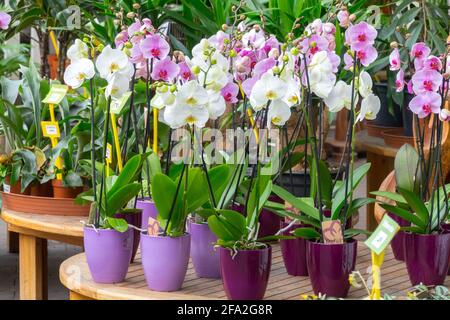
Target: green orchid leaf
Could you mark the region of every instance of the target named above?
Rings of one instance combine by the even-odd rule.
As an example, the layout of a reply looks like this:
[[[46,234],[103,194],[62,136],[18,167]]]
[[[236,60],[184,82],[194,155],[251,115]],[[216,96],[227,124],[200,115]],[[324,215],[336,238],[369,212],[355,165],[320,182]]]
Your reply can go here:
[[[314,229],[305,227],[306,228],[300,228],[296,229],[291,233],[297,237],[300,237],[309,240],[315,239],[319,239],[321,238],[321,234]]]
[[[319,213],[319,211],[304,200],[298,198],[293,195],[286,190],[276,185],[273,185],[272,188],[273,192],[285,201],[311,218],[318,221],[320,220]]]

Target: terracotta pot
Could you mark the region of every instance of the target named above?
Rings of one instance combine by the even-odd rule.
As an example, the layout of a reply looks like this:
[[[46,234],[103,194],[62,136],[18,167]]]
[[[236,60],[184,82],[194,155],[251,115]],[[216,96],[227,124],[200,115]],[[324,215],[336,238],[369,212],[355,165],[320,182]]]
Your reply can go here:
[[[30,190],[30,194],[31,196],[44,197],[53,197],[53,190],[52,185],[50,181],[47,182],[43,184],[37,183],[31,185]]]
[[[74,199],[46,197],[40,197],[18,194],[0,192],[2,200],[2,209],[6,209],[8,210],[28,213],[39,214],[63,216],[89,216],[90,205],[79,205],[75,203]]]
[[[62,180],[58,180],[54,179],[56,180],[52,180],[53,193],[53,197],[56,198],[68,198],[72,199],[76,198],[79,193],[83,192],[84,188],[85,187],[75,187],[75,188],[63,186]]]
[[[400,148],[405,144],[415,145],[414,144],[414,138],[411,136],[407,136],[402,133],[403,134],[399,134],[398,135],[397,130],[387,130],[382,132],[385,144],[391,147],[396,148]]]
[[[6,193],[18,194],[29,195],[30,193],[30,186],[27,187],[24,191],[23,193],[21,190],[21,178],[12,186],[11,187],[10,180],[10,176],[6,176],[4,184],[3,189]]]
[[[392,130],[392,132],[397,132],[398,134],[402,134],[403,132],[403,128],[399,127],[394,127],[382,126],[374,124],[373,121],[366,121],[366,126],[368,135],[371,136],[378,137],[382,138],[382,132],[390,130]]]

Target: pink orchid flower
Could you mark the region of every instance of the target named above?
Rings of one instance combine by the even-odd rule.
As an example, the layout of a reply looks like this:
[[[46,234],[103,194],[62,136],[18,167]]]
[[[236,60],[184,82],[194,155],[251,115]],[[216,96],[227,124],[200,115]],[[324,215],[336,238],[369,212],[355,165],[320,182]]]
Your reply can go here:
[[[0,29],[6,30],[8,28],[11,21],[11,17],[8,13],[4,12],[0,12]]]
[[[341,61],[340,57],[334,52],[333,51],[329,51],[328,54],[328,58],[330,61],[332,65],[332,72],[337,74],[339,66]]]
[[[272,35],[272,36],[269,37],[265,42],[263,49],[266,54],[268,54],[272,49],[276,48],[278,49],[280,45],[280,44],[276,38],[276,37]]]
[[[443,77],[440,73],[434,70],[428,69],[423,69],[413,74],[412,79],[413,89],[416,94],[420,94],[426,92],[436,92],[439,88],[441,86]]]
[[[400,69],[396,76],[395,86],[396,88],[396,92],[401,92],[403,91],[405,86],[404,73],[403,69]]]
[[[130,25],[127,30],[128,36],[131,37],[135,36],[136,33],[139,32],[142,25],[141,21],[139,19],[135,19],[135,22]]]
[[[365,22],[361,22],[351,26],[346,30],[345,35],[346,43],[350,46],[352,51],[358,51],[362,50],[367,47],[373,45],[377,36],[377,32],[374,27]]]
[[[310,37],[304,39],[301,43],[302,50],[301,51],[306,54],[307,53],[311,55],[312,56],[318,52],[327,50],[329,45],[329,44],[326,38],[316,34],[314,34]]]
[[[129,40],[128,33],[126,30],[123,30],[119,33],[118,33],[115,39],[115,44],[116,48],[122,48],[125,43]]]
[[[145,59],[143,55],[140,47],[139,44],[135,44],[131,49],[131,53],[130,60],[131,62],[136,64],[139,63],[144,63]]]
[[[414,94],[412,80],[409,80],[407,84],[407,89],[408,93],[412,95]]]
[[[268,58],[261,61],[256,64],[253,70],[253,75],[259,78],[261,76],[269,70],[273,68],[276,64],[276,63],[275,59],[272,58]]]
[[[390,65],[390,70],[393,71],[399,70],[401,66],[400,54],[398,49],[396,47],[392,52],[389,57]]]
[[[323,33],[333,35],[336,33],[336,28],[334,24],[329,22],[323,24]]]
[[[353,68],[354,62],[354,58],[353,60],[352,56],[347,53],[345,53],[344,56],[344,65],[345,63],[344,69],[347,70],[352,70]]]
[[[409,104],[409,108],[416,114],[417,114],[419,118],[424,118],[432,113],[439,114],[441,109],[441,104],[442,100],[440,95],[434,92],[425,92],[415,97],[411,100]]]
[[[141,50],[145,59],[157,59],[161,60],[166,58],[170,51],[170,47],[166,40],[160,35],[157,34],[146,37],[142,42],[141,45]]]
[[[154,64],[151,76],[153,80],[160,80],[168,82],[171,82],[174,78],[178,76],[180,69],[176,63],[172,62],[172,60],[167,55],[167,57],[161,60],[159,60]]]
[[[423,61],[423,67],[425,68],[434,70],[439,71],[442,69],[442,64],[441,60],[438,57],[431,55]]]
[[[195,78],[195,77],[191,70],[186,62],[182,62],[178,64],[179,68],[179,76],[182,81],[185,82],[196,79]]]
[[[350,15],[348,11],[346,10],[342,10],[338,12],[337,17],[340,26],[345,28],[349,26],[350,24]]]
[[[377,51],[373,46],[369,45],[356,52],[356,54],[362,65],[367,67],[368,66],[375,61],[378,56],[378,52]]]
[[[425,43],[421,42],[414,44],[411,49],[411,57],[417,59],[425,59],[430,55],[431,51],[432,50],[428,47],[427,47]]]
[[[221,93],[226,103],[235,103],[238,101],[237,96],[239,92],[239,87],[236,83],[232,82],[229,82],[225,87],[221,89]]]

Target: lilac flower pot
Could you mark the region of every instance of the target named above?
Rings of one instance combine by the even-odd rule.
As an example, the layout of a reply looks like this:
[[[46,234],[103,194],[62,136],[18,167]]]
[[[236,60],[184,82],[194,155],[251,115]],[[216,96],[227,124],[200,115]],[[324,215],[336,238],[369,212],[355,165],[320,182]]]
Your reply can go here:
[[[155,205],[153,201],[148,198],[143,198],[145,199],[138,199],[136,204],[136,208],[142,210],[142,219],[141,228],[147,230],[149,217],[151,217],[155,219],[157,218],[157,210]]]
[[[405,232],[401,231],[399,231],[394,237],[391,243],[391,247],[395,258],[397,260],[404,261],[404,238]],[[404,219],[393,214],[389,213],[389,217],[390,217],[400,225],[400,227],[406,227],[411,225],[411,223]]]
[[[126,232],[121,233],[112,229],[94,229],[90,227],[84,227],[84,246],[87,261],[93,280],[98,283],[106,283],[110,284],[114,283],[121,282],[125,279],[131,258],[133,245],[133,231],[130,227]]]
[[[219,251],[214,248],[217,238],[209,228],[208,224],[204,223],[195,223],[189,220],[188,226],[188,230],[191,237],[191,243],[190,254],[195,271],[198,277],[203,278],[211,278],[220,279],[220,262]]]
[[[313,289],[316,295],[320,293],[332,297],[342,298],[347,296],[350,287],[349,276],[355,267],[357,252],[357,243],[355,239],[343,244],[327,244],[309,241],[307,244],[307,261],[308,271]]]
[[[296,238],[298,239],[280,240],[280,244],[283,260],[288,274],[294,276],[308,276],[308,273],[306,259],[306,247],[307,241],[302,238]],[[291,235],[290,232],[298,228],[300,228],[303,226],[298,224],[291,227],[287,230],[283,232],[283,235]],[[286,228],[289,224],[283,221],[281,223],[281,229]]]
[[[410,280],[413,286],[422,283],[425,285],[442,285],[448,272],[449,266],[450,244],[450,233],[434,234],[428,235],[408,233],[405,233],[404,243],[405,247],[405,260]]]
[[[190,234],[186,233],[185,235],[178,237],[174,237],[150,236],[141,232],[141,255],[145,278],[149,289],[156,291],[165,292],[177,291],[181,289],[187,271],[190,251],[190,243],[191,239]]]
[[[122,212],[115,215],[116,218],[121,218],[126,220],[128,224],[130,224],[138,228],[141,228],[142,218],[142,210],[140,209],[134,209],[136,210],[131,209],[127,209]],[[133,243],[132,254],[130,262],[133,263],[139,246],[140,240],[140,232],[137,230],[133,229]]]
[[[228,299],[235,300],[259,300],[263,299],[267,286],[271,268],[272,253],[272,249],[270,246],[266,248],[258,250],[238,250],[237,254],[233,257],[233,253],[228,249],[219,247],[220,256],[220,263],[223,287]]]

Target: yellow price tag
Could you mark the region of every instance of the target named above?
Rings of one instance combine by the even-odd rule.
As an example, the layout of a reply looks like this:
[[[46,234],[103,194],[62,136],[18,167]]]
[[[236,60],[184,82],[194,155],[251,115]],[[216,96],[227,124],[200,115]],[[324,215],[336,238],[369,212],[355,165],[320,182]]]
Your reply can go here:
[[[45,137],[54,138],[59,138],[60,136],[60,132],[58,122],[48,121],[42,121],[41,124],[42,129],[44,138]]]

